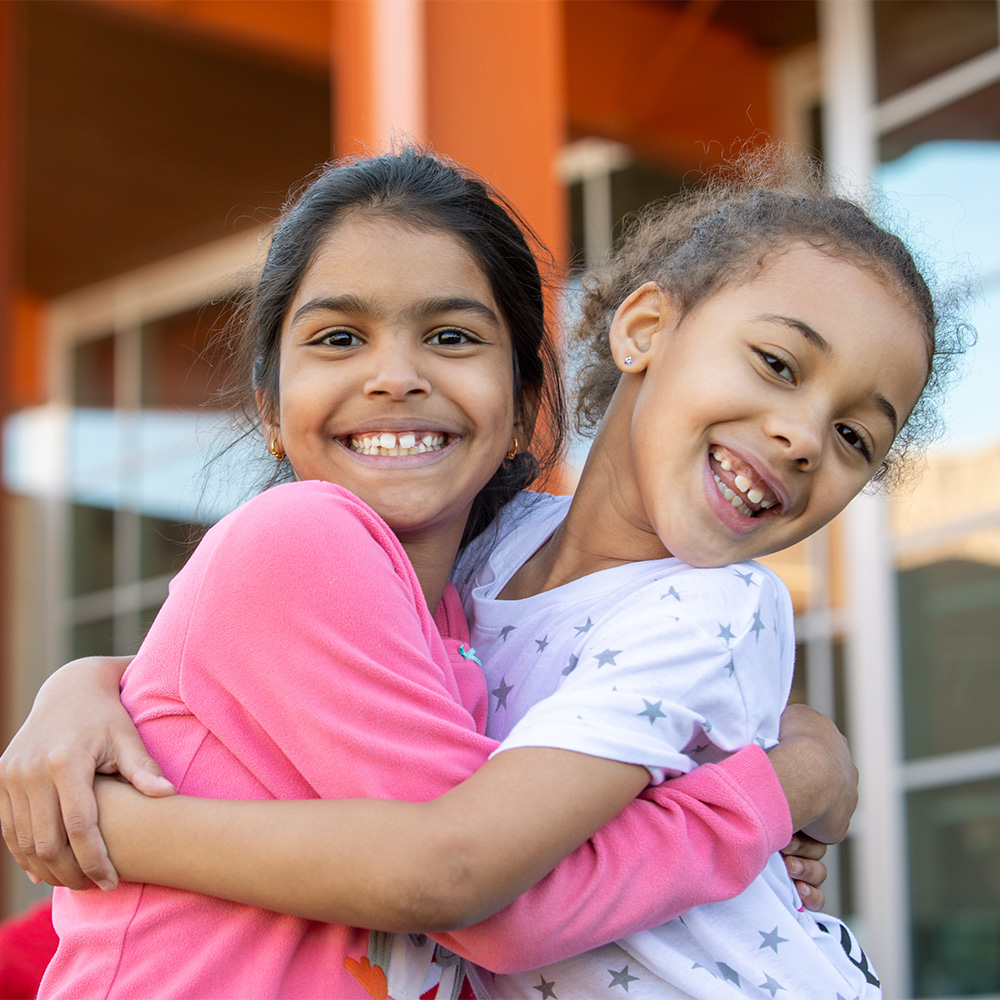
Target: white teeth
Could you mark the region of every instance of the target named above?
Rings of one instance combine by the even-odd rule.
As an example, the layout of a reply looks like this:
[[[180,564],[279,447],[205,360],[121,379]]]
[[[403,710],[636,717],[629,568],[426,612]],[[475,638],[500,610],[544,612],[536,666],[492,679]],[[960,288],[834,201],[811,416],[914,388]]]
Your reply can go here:
[[[725,471],[731,471],[732,466],[730,461],[725,459],[720,462],[721,468]]]
[[[763,491],[755,487],[747,492],[747,499],[752,503],[759,503],[763,497]]]
[[[376,456],[401,456],[421,454],[442,449],[446,443],[446,435],[426,432],[418,442],[415,432],[402,432],[398,436],[391,431],[353,436],[348,439],[348,446],[354,451],[362,454]]]
[[[745,493],[751,485],[752,481],[750,478],[742,474],[738,474],[734,481],[737,489]]]
[[[775,501],[769,501],[761,504],[761,509],[768,509],[774,505]]]
[[[730,489],[722,484],[721,491],[723,495],[726,500],[731,502],[735,499],[738,499],[736,494]]]

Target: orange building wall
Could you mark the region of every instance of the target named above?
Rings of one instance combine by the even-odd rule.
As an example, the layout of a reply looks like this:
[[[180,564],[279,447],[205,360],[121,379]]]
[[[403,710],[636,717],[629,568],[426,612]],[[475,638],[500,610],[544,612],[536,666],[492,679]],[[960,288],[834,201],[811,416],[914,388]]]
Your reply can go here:
[[[634,0],[589,0],[566,4],[567,114],[573,136],[596,135],[626,143],[638,153],[680,171],[717,162],[737,138],[750,139],[755,131],[773,129],[769,60],[737,34],[709,24],[716,0],[693,0],[680,8]]]

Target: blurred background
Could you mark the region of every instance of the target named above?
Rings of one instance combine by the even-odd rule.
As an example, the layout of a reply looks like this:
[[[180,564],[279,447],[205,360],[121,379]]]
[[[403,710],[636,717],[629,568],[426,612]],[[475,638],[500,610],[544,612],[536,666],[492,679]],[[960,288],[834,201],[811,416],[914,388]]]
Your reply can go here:
[[[394,134],[414,137],[482,173],[509,196],[552,250],[564,284],[606,252],[627,213],[699,176],[740,143],[769,133],[822,157],[831,183],[883,193],[905,234],[947,277],[973,274],[983,288],[972,317],[981,334],[947,410],[948,434],[934,446],[919,484],[888,497],[862,497],[823,535],[770,561],[793,590],[799,642],[795,697],[833,715],[849,737],[862,775],[862,799],[850,839],[833,855],[828,907],[851,921],[884,979],[887,998],[1000,997],[1000,416],[995,401],[1000,385],[1000,13],[997,0],[65,0],[1,0],[0,5],[0,408],[3,478],[0,555],[0,739],[5,744],[26,714],[39,684],[58,665],[81,654],[134,651],[186,552],[187,541],[245,496],[246,469],[265,457],[261,442],[203,469],[218,448],[224,416],[214,396],[226,349],[209,347],[233,293],[252,275],[262,233],[296,183],[329,158],[383,146]],[[40,894],[5,856],[0,871],[2,913],[14,913]],[[562,488],[571,489],[582,446],[565,465]]]

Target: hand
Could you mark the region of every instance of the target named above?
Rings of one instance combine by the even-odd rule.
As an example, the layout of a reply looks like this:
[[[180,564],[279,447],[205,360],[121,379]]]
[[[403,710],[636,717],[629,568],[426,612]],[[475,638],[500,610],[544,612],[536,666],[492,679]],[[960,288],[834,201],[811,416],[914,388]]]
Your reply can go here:
[[[794,883],[805,908],[814,911],[822,910],[825,905],[825,895],[820,887],[829,874],[822,860],[827,850],[827,845],[804,834],[795,834],[790,842],[781,852],[785,857],[786,868]]]
[[[38,693],[31,713],[0,759],[0,823],[7,848],[32,880],[74,888],[92,887],[115,888],[118,879],[97,824],[98,812],[93,790],[94,772],[118,773],[148,796],[172,795],[174,789],[148,754],[120,699],[119,684],[128,660],[98,657],[74,661],[50,676]]]
[[[768,752],[788,800],[794,829],[826,844],[841,842],[846,835],[857,801],[858,772],[852,761],[846,740],[830,719],[805,705],[790,705],[782,715],[779,734],[780,743]]]

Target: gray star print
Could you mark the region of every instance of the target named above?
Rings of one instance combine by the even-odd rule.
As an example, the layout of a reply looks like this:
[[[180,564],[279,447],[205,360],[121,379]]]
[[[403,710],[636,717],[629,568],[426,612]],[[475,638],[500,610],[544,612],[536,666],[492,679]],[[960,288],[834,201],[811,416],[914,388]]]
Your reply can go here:
[[[652,726],[657,718],[666,718],[666,714],[661,711],[662,700],[653,703],[644,698],[642,699],[647,708],[642,712],[636,714],[639,716],[648,716]]]
[[[574,655],[570,655],[567,666],[562,670],[562,675],[565,676],[571,673],[576,667],[579,659]]]
[[[590,617],[588,617],[586,624],[581,626],[576,626],[574,627],[578,634],[584,634],[588,632],[593,627],[593,623]]]
[[[735,569],[735,575],[742,580],[746,585],[748,587],[755,584],[752,572],[743,573]]]
[[[606,970],[612,978],[608,986],[609,989],[615,986],[620,986],[624,988],[625,992],[629,992],[629,983],[632,981],[638,981],[639,977],[630,975],[628,971],[628,965],[626,964],[621,971],[617,971],[610,969]]]
[[[672,597],[678,601],[681,601],[681,597],[672,585],[668,590],[666,594],[661,595],[661,600],[665,599],[668,597]]]
[[[607,664],[616,665],[615,657],[620,654],[623,650],[613,650],[608,649],[596,655],[598,662],[598,668]]]
[[[538,651],[539,653],[543,652],[549,643],[546,636],[543,638],[534,640],[538,646]]]
[[[505,642],[510,632],[514,631],[516,627],[512,625],[506,625],[500,630],[500,634],[503,642]]]
[[[720,623],[720,631],[716,637],[721,638],[728,644],[734,637],[729,624],[724,625]]]
[[[724,667],[728,672],[730,677],[734,676],[735,668],[735,664],[731,657],[729,663]]]
[[[730,981],[739,987],[740,985],[740,980],[736,971],[724,963],[716,963],[722,979]]]
[[[759,610],[754,612],[754,623],[751,627],[751,631],[755,632],[755,640],[759,640],[759,633],[765,629],[765,627]]]
[[[788,939],[785,939],[779,936],[777,926],[770,932],[757,931],[763,939],[759,947],[761,949],[769,947],[777,954],[779,943],[786,943]]]
[[[506,699],[509,692],[513,690],[513,686],[507,686],[505,676],[497,688],[492,690],[492,694],[497,697],[498,704],[497,705],[498,708],[506,708]]]
[[[775,980],[765,973],[765,983],[759,984],[759,989],[767,989],[773,998],[778,990],[784,991],[784,988]]]
[[[540,984],[532,988],[539,991],[541,995],[541,1000],[558,1000],[553,989],[554,985],[554,981],[546,981],[543,976],[540,976]]]

